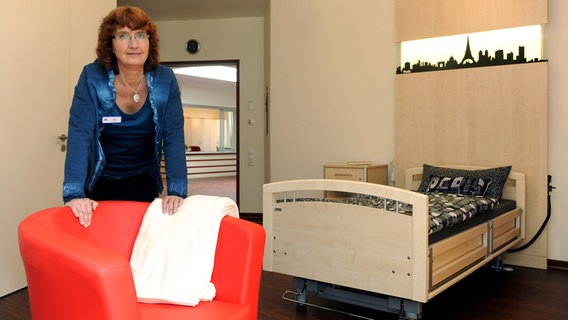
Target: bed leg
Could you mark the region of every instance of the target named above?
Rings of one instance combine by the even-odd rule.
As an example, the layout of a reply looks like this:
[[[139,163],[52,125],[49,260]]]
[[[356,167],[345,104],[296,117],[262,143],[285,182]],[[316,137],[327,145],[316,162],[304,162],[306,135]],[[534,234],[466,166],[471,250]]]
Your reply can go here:
[[[490,268],[497,272],[502,272],[507,271],[505,272],[510,272],[514,270],[512,267],[509,267],[505,266],[503,262],[504,256],[505,255],[501,254],[491,262],[489,264]]]
[[[400,307],[399,320],[415,320],[422,319],[422,303],[404,299],[400,299]]]
[[[294,286],[296,289],[296,299],[298,302],[296,306],[299,310],[306,307],[305,303],[307,302],[307,287],[306,280],[301,278],[294,277],[293,280]]]

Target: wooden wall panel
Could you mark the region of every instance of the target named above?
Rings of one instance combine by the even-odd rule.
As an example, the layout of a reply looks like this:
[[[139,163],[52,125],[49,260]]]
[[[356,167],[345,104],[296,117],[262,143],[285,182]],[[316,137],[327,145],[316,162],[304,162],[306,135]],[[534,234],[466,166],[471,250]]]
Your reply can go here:
[[[522,64],[397,75],[395,82],[396,90],[395,105],[395,161],[397,186],[403,186],[404,169],[420,166],[424,163],[434,164],[457,164],[489,167],[507,165],[513,165],[513,170],[525,173],[527,185],[526,208],[527,237],[534,235],[546,216],[547,200],[547,171],[548,91],[548,62]],[[546,269],[547,247],[547,235],[545,231],[536,243],[529,248],[513,257],[516,264]]]
[[[427,0],[396,0],[396,20],[395,41],[397,42],[459,34],[540,24],[546,24],[548,20],[548,0],[542,0]]]

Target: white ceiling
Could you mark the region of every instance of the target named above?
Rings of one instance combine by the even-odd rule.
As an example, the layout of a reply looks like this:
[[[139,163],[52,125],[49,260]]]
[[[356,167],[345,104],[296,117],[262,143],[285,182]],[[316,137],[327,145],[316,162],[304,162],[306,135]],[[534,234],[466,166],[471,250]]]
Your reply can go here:
[[[137,6],[145,10],[152,19],[156,21],[177,20],[212,19],[228,18],[251,17],[263,17],[268,0],[117,0],[117,5],[128,5]]]

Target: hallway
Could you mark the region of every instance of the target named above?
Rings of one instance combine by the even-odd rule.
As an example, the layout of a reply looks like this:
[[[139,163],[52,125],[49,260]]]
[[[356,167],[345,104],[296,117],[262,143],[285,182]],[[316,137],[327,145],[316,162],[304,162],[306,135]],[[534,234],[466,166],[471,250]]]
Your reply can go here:
[[[207,195],[212,195],[228,197],[232,199],[237,203],[236,194],[236,176],[226,176],[222,177],[202,178],[188,180],[188,189],[189,195],[194,195],[198,194]]]

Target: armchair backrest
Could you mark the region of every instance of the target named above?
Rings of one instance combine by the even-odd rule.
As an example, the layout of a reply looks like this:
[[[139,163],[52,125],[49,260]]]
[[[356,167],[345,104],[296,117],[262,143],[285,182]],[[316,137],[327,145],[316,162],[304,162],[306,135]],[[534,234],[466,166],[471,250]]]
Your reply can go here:
[[[99,206],[93,213],[92,224],[87,228],[81,226],[68,208],[61,208],[61,210],[68,210],[69,214],[58,215],[55,217],[58,229],[73,236],[87,241],[94,244],[121,254],[129,261],[136,238],[145,213],[150,203],[145,202],[119,201],[101,201]]]

